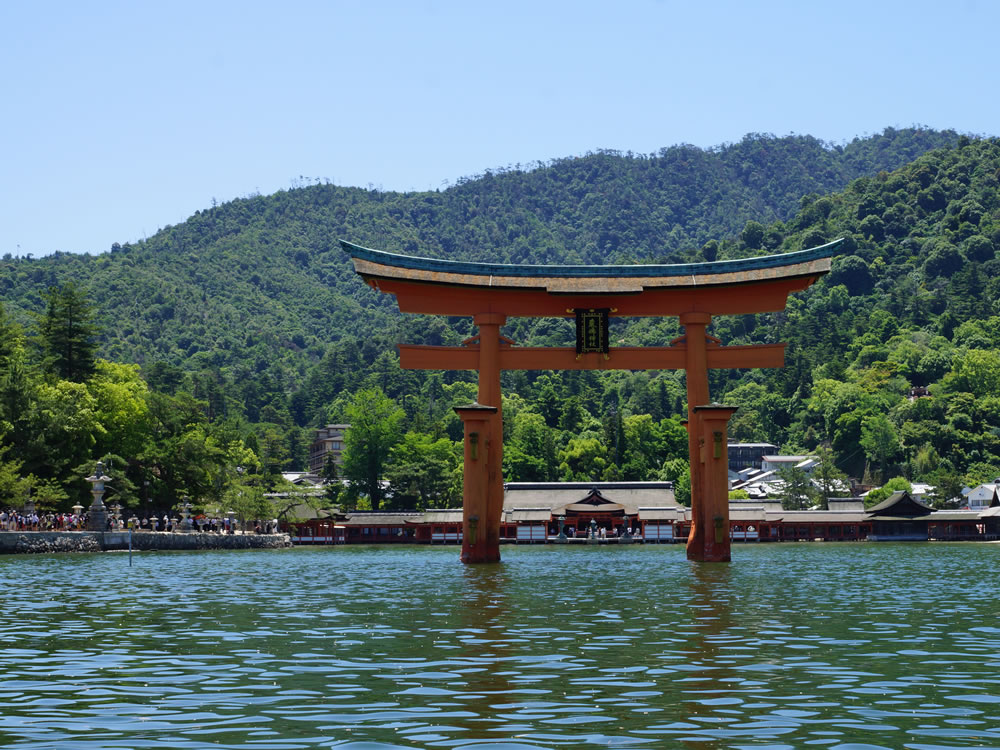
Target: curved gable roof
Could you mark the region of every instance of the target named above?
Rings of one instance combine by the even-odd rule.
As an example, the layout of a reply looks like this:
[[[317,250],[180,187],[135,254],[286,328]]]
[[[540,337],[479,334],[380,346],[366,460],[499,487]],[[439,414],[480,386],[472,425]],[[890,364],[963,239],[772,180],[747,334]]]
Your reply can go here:
[[[927,515],[933,512],[930,507],[912,498],[907,491],[897,491],[880,503],[868,509],[869,517],[881,516],[886,517],[911,517]]]
[[[593,265],[539,265],[466,262],[396,254],[370,249],[340,239],[341,246],[351,256],[356,272],[365,277],[436,283],[518,289],[539,288],[552,292],[598,293],[632,292],[661,287],[691,287],[745,283],[821,275],[830,270],[832,256],[843,240],[839,239],[825,245],[790,253],[699,263],[673,264]]]

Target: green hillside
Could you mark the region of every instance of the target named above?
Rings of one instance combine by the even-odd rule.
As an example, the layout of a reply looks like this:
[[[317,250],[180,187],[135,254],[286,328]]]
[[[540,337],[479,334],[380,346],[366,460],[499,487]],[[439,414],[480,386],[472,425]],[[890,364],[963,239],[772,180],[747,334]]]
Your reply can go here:
[[[432,440],[458,437],[450,405],[471,395],[468,373],[432,374],[399,371],[393,343],[455,343],[469,333],[469,321],[422,320],[395,314],[393,299],[364,288],[335,244],[338,236],[379,249],[432,256],[513,262],[670,262],[793,250],[845,236],[845,251],[828,277],[793,300],[785,314],[718,319],[711,331],[726,342],[789,341],[787,368],[771,372],[726,372],[713,375],[713,394],[743,407],[733,423],[733,436],[808,450],[829,442],[841,467],[850,472],[955,480],[999,471],[1000,371],[995,248],[1000,244],[1000,149],[996,140],[959,138],[953,133],[905,129],[831,148],[809,137],[753,137],[712,151],[677,146],[654,155],[602,153],[481,175],[441,192],[401,194],[319,185],[222,204],[141,242],[96,257],[67,255],[0,262],[0,288],[8,315],[24,324],[44,309],[43,292],[72,278],[87,290],[96,309],[102,357],[141,364],[148,386],[172,399],[191,394],[208,427],[226,422],[232,438],[271,467],[302,466],[305,427],[347,417],[356,391],[377,386],[406,410],[401,427]],[[678,373],[506,373],[509,478],[674,478],[685,451],[676,431],[685,389]],[[615,324],[616,342],[660,345],[677,334],[676,321],[642,320]],[[566,343],[572,333],[565,321],[514,321],[505,331],[521,344]],[[932,397],[909,400],[911,387],[928,386]]]
[[[363,339],[398,325],[385,317],[393,303],[361,286],[335,241],[340,237],[380,249],[438,257],[542,263],[668,262],[707,242],[737,234],[750,219],[766,223],[791,217],[802,195],[842,190],[853,178],[899,167],[925,151],[956,142],[956,133],[921,130],[888,130],[880,135],[831,149],[812,137],[749,136],[739,143],[708,151],[680,145],[651,155],[601,153],[477,176],[442,192],[401,194],[319,185],[234,201],[196,214],[183,224],[168,226],[144,242],[117,247],[97,257],[62,254],[29,261],[7,258],[0,262],[0,294],[12,316],[27,323],[26,311],[41,311],[43,291],[72,278],[91,291],[103,328],[102,353],[109,358],[143,364],[161,360],[194,371],[216,367],[256,373],[267,370],[286,384],[300,383],[304,367],[322,355],[327,344],[353,334]]]
[[[974,481],[1000,476],[997,437],[1000,426],[1000,261],[995,256],[1000,240],[1000,141],[963,139],[957,148],[934,152],[897,171],[855,181],[847,191],[827,197],[807,197],[795,218],[764,232],[783,232],[782,251],[807,246],[825,238],[846,237],[844,251],[827,277],[791,302],[785,314],[771,317],[764,332],[741,321],[720,321],[715,332],[727,340],[773,337],[789,342],[789,366],[781,372],[744,374],[727,399],[748,398],[741,438],[754,434],[809,447],[828,439],[845,467],[860,475],[866,458],[922,478],[950,468]],[[748,227],[741,240],[723,242],[721,257],[758,252],[758,227]],[[761,414],[764,427],[752,425],[752,401],[778,424]],[[909,399],[913,387],[929,387],[931,398]],[[877,425],[886,444],[877,461],[874,431]]]

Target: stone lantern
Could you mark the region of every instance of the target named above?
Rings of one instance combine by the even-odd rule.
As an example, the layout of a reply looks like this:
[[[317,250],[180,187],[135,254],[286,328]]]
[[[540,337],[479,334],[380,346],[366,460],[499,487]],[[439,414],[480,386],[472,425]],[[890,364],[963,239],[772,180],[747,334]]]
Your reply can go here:
[[[108,519],[107,510],[102,500],[105,490],[105,483],[112,479],[105,474],[105,467],[102,461],[98,461],[93,475],[85,479],[92,484],[93,502],[89,509],[88,530],[106,532]]]
[[[182,519],[180,523],[180,531],[186,533],[192,531],[192,521],[190,517],[190,499],[185,495],[181,511],[181,515]]]

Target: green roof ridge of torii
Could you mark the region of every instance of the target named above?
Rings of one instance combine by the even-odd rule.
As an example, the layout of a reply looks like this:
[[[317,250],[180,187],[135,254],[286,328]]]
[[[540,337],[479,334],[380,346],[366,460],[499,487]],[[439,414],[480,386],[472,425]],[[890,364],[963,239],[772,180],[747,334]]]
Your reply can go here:
[[[481,276],[570,278],[679,277],[703,276],[767,270],[831,258],[844,239],[840,238],[820,246],[793,252],[710,262],[673,264],[585,265],[542,265],[487,263],[447,260],[398,254],[366,248],[344,240],[339,240],[342,247],[352,258],[394,268],[430,272]]]

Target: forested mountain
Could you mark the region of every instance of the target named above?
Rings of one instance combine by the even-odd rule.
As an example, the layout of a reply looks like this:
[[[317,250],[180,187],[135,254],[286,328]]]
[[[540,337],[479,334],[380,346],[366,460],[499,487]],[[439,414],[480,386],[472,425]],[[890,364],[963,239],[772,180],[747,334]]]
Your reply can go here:
[[[740,419],[739,437],[764,436],[808,447],[829,439],[843,467],[860,474],[867,459],[875,467],[895,466],[916,478],[952,470],[975,482],[1000,476],[1000,305],[1000,261],[994,255],[1000,244],[1000,143],[995,139],[972,141],[962,138],[956,148],[933,152],[894,172],[857,180],[844,192],[825,197],[806,196],[797,215],[787,223],[764,228],[749,223],[739,239],[722,242],[720,257],[761,252],[762,237],[782,235],[778,251],[810,246],[821,239],[847,238],[830,275],[792,300],[785,313],[756,321],[720,321],[715,334],[732,341],[774,336],[789,343],[789,365],[783,371],[730,375],[728,400],[747,405]],[[911,389],[927,387],[931,397],[911,398]],[[761,321],[770,324],[763,333],[758,329]]]
[[[413,428],[416,442],[458,437],[450,405],[472,393],[468,373],[429,374],[399,371],[393,343],[455,343],[470,332],[468,320],[426,320],[396,315],[393,299],[362,286],[335,241],[339,237],[384,250],[440,257],[535,263],[675,262],[794,250],[845,236],[844,252],[827,278],[793,299],[785,314],[718,319],[711,331],[728,343],[788,340],[788,365],[783,371],[714,373],[713,396],[742,406],[733,424],[733,436],[810,449],[829,441],[845,471],[957,478],[999,467],[1000,381],[996,246],[1000,243],[1000,149],[996,141],[923,130],[890,131],[834,149],[808,137],[749,136],[739,143],[708,151],[682,145],[651,155],[604,153],[482,174],[440,192],[403,194],[319,185],[217,205],[144,241],[96,257],[61,254],[36,260],[5,258],[0,264],[0,290],[8,315],[24,323],[44,308],[44,292],[71,279],[89,292],[101,333],[101,355],[114,361],[139,363],[148,386],[174,398],[190,392],[211,424],[226,418],[247,447],[277,466],[301,466],[304,427],[346,417],[357,391],[376,386],[406,410],[402,429]],[[519,479],[676,476],[683,449],[674,420],[683,407],[682,377],[675,373],[586,373],[505,373],[508,477]],[[566,343],[572,333],[565,321],[514,321],[505,331],[520,344]],[[676,320],[616,322],[615,341],[660,345],[677,334]],[[908,399],[913,386],[929,386],[931,398]]]
[[[440,192],[402,194],[319,185],[237,200],[197,213],[182,224],[167,227],[141,243],[118,246],[97,257],[62,253],[35,260],[6,258],[0,262],[0,294],[12,316],[27,323],[27,311],[41,312],[43,292],[71,278],[89,290],[103,328],[101,353],[112,359],[141,363],[166,362],[192,372],[221,367],[234,374],[267,372],[289,390],[301,383],[306,367],[323,353],[328,344],[352,335],[364,339],[400,325],[384,315],[395,310],[391,299],[372,293],[358,280],[336,241],[340,237],[377,249],[436,257],[508,262],[573,263],[669,262],[686,257],[706,242],[738,234],[749,219],[765,223],[790,218],[804,194],[840,191],[853,179],[904,165],[922,152],[956,142],[956,133],[925,130],[887,130],[882,134],[832,148],[811,137],[748,136],[739,143],[708,151],[688,146],[672,147],[650,155],[601,153],[479,175]]]

